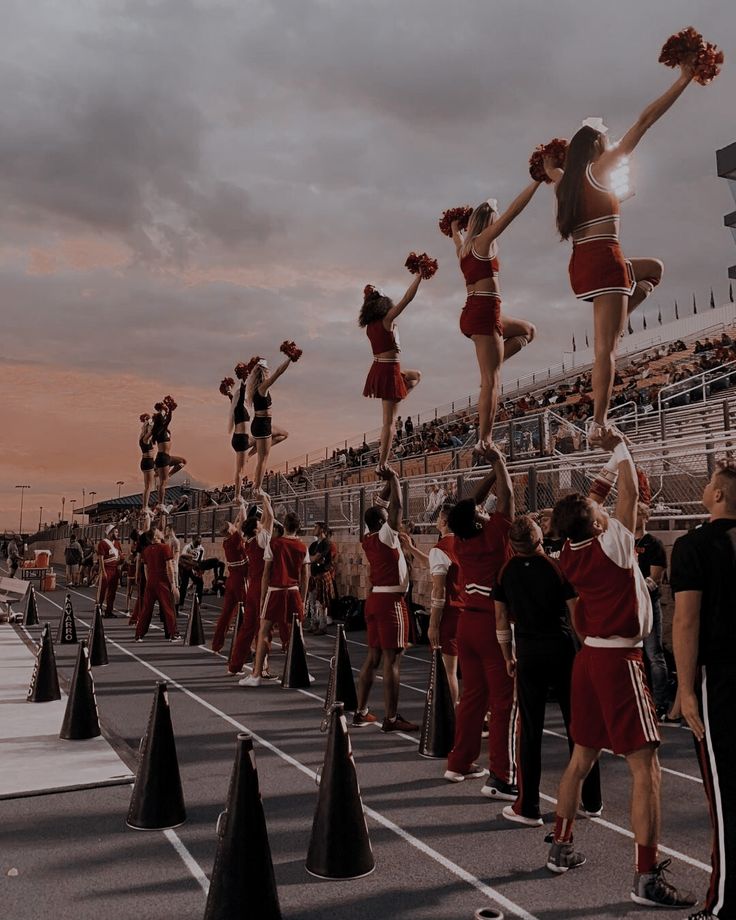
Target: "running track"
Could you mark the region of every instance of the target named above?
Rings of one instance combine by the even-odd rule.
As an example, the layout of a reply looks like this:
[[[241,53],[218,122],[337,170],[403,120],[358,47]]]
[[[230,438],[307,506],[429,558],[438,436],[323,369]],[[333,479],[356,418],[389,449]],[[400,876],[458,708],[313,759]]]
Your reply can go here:
[[[201,920],[214,855],[216,818],[224,806],[237,732],[246,729],[255,734],[258,770],[283,913],[286,920],[467,920],[478,906],[497,906],[509,917],[544,920],[685,915],[685,911],[648,911],[629,902],[633,847],[628,825],[629,782],[625,762],[605,753],[602,759],[604,810],[602,819],[579,821],[575,837],[589,864],[557,878],[545,870],[545,830],[513,826],[500,817],[501,804],[481,798],[477,780],[451,786],[442,779],[444,763],[418,757],[416,737],[383,734],[374,726],[350,733],[376,862],[374,874],[353,882],[327,882],[307,875],[304,864],[316,799],[315,774],[323,759],[325,736],[319,732],[333,637],[306,637],[310,669],[316,680],[310,691],[285,691],[277,684],[245,691],[226,675],[224,659],[208,650],[166,643],[159,628],[153,628],[144,643],[135,644],[125,619],[105,620],[110,665],[94,670],[98,704],[105,734],[131,769],[148,714],[155,680],[167,679],[188,819],[176,832],[135,832],[124,825],[131,788],[116,786],[0,801],[0,916],[5,920],[98,920]],[[689,731],[663,728],[663,843],[677,881],[703,895],[709,872],[709,832],[706,808]],[[553,812],[555,787],[568,753],[558,712],[549,706],[542,787],[548,825]],[[420,722],[429,667],[426,648],[409,650],[402,668],[401,714]],[[40,622],[51,622],[54,636],[65,591],[38,596]],[[90,588],[71,594],[82,635],[94,608]],[[62,680],[71,676],[75,649],[61,645],[55,650]],[[363,634],[349,634],[353,668],[358,668],[365,650]],[[213,598],[205,598],[203,614],[208,640],[217,614]],[[381,711],[380,682],[375,683],[371,702]],[[279,672],[284,659],[276,654],[272,668]],[[23,631],[38,639],[40,628]]]

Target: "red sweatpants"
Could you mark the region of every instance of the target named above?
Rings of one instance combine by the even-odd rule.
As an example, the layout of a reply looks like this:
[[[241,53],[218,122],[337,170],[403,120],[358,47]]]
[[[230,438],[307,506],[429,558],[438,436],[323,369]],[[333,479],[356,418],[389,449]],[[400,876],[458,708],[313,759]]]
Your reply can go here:
[[[489,772],[505,782],[515,782],[514,737],[514,681],[507,674],[504,659],[496,637],[494,612],[480,612],[462,609],[458,619],[457,640],[459,662],[462,675],[462,694],[457,708],[454,746],[448,757],[448,769],[457,772],[467,772],[480,755],[483,722],[486,712],[490,711],[489,752]]]
[[[177,634],[176,619],[171,596],[171,589],[168,582],[149,580],[147,582],[142,608],[139,614],[136,626],[135,638],[142,638],[147,633],[153,613],[155,602],[159,602],[160,609],[163,615],[168,636],[171,637]]]
[[[137,594],[133,610],[129,618],[128,622],[132,625],[136,624],[143,607],[143,603],[145,594],[146,582],[145,572],[142,565],[138,583],[137,584]]]
[[[260,585],[255,585],[246,594],[243,622],[236,637],[231,659],[229,663],[230,670],[234,672],[240,671],[250,655],[252,645],[256,638],[260,627]]]
[[[100,604],[104,606],[104,616],[112,616],[116,592],[118,587],[119,579],[119,568],[117,564],[112,565],[104,565],[101,573]]]
[[[222,649],[229,626],[235,615],[240,603],[245,603],[246,591],[245,567],[237,567],[229,572],[226,582],[222,608],[216,624],[212,642],[213,651],[218,652]]]

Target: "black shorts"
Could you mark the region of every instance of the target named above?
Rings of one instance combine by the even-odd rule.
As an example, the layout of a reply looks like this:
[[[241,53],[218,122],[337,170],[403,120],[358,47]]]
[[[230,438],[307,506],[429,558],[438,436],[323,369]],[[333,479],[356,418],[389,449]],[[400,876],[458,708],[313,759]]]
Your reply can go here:
[[[231,445],[235,452],[245,452],[249,446],[249,439],[247,433],[233,433],[231,440]]]
[[[158,452],[156,456],[154,464],[155,468],[163,468],[171,466],[171,458],[170,454],[162,452]]]
[[[251,436],[255,439],[265,439],[271,437],[272,433],[272,420],[270,416],[255,416],[251,423]]]
[[[140,462],[140,470],[144,472],[150,471],[154,470],[155,464],[154,458],[150,457],[143,457]]]

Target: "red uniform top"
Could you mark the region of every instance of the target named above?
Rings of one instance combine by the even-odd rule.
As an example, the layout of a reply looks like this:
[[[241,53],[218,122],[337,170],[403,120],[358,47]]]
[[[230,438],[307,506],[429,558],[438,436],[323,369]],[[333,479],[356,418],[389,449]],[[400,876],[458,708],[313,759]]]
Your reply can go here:
[[[269,542],[264,555],[264,560],[272,562],[269,577],[269,586],[283,588],[299,586],[304,564],[309,564],[309,556],[307,547],[302,541],[295,537],[272,537]]]
[[[405,593],[408,589],[408,567],[399,541],[398,532],[392,529],[386,520],[378,532],[365,534],[360,541],[369,565],[369,577],[374,593]]]
[[[397,327],[393,325],[390,331],[385,329],[383,321],[379,319],[369,323],[366,327],[366,333],[371,343],[372,351],[374,355],[389,351],[401,351],[400,346]]]
[[[591,165],[588,163],[582,183],[578,203],[578,216],[579,220],[574,230],[577,231],[613,220],[618,222],[620,210],[619,201],[616,195],[608,188],[597,181],[592,174]],[[597,235],[586,236],[585,239],[618,239],[617,230],[615,235],[608,233]]]
[[[491,255],[484,257],[477,254],[474,245],[469,252],[461,258],[460,263],[461,271],[467,285],[475,284],[482,280],[491,279],[499,274],[499,262],[497,256]]]
[[[429,553],[430,575],[445,574],[445,607],[459,607],[461,601],[462,585],[460,581],[459,570],[455,551],[456,539],[452,533],[442,537]]]
[[[265,565],[264,558],[265,549],[268,544],[269,533],[265,531],[261,530],[254,536],[244,541],[244,556],[248,562],[248,592],[255,591],[260,598],[262,578]]]
[[[607,529],[600,535],[578,543],[565,542],[559,560],[560,569],[575,589],[579,597],[575,612],[576,629],[584,636],[586,645],[635,647],[642,644],[642,638],[650,632],[652,624],[652,606],[646,583],[637,563],[634,535],[617,520],[610,517]]]
[[[243,562],[246,558],[246,554],[244,541],[241,532],[238,530],[227,536],[223,541],[223,548],[226,561],[230,564],[238,564]],[[238,565],[240,569],[246,566]]]
[[[97,554],[103,557],[104,564],[108,564],[116,562],[122,555],[122,546],[118,540],[112,541],[104,537],[97,545]]]
[[[157,543],[147,546],[142,553],[142,558],[146,567],[146,574],[148,582],[168,582],[167,566],[167,562],[173,559],[173,554],[170,546],[165,543]]]
[[[455,539],[454,547],[462,590],[460,604],[462,608],[492,613],[494,609],[492,594],[492,588],[502,567],[511,555],[508,536],[511,525],[511,519],[497,512],[482,522],[482,528],[478,535],[469,539]]]

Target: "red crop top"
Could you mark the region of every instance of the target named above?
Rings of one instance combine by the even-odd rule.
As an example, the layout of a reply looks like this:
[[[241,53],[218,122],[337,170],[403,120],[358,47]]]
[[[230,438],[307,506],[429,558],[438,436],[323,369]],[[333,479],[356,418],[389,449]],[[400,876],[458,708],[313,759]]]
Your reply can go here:
[[[490,256],[486,257],[479,256],[476,252],[473,246],[470,251],[460,259],[460,267],[467,285],[475,284],[483,280],[489,280],[498,275],[499,271],[499,261],[497,257]]]
[[[618,221],[620,211],[619,200],[612,190],[603,185],[596,180],[592,173],[589,163],[585,172],[585,178],[582,184],[578,208],[578,216],[579,220],[573,231],[577,231],[613,220]],[[609,234],[604,234],[592,238],[617,239]]]
[[[366,333],[370,341],[373,354],[376,355],[389,351],[400,351],[398,336],[395,326],[389,332],[385,328],[381,319],[369,323],[366,327]]]

